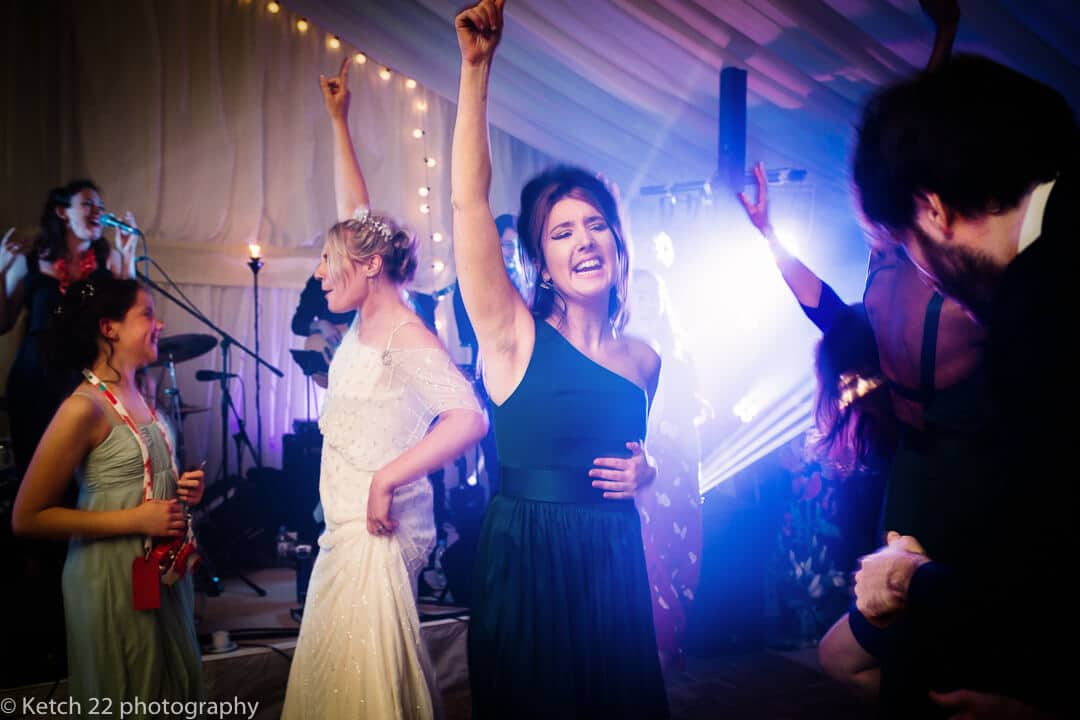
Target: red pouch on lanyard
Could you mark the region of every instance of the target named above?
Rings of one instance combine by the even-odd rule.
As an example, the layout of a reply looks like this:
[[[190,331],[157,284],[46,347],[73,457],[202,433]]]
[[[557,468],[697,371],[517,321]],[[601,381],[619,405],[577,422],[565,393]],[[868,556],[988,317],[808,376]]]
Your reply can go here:
[[[134,609],[138,611],[147,610],[154,610],[160,608],[160,589],[161,585],[160,574],[157,564],[153,559],[141,555],[134,558],[132,565],[132,588]]]

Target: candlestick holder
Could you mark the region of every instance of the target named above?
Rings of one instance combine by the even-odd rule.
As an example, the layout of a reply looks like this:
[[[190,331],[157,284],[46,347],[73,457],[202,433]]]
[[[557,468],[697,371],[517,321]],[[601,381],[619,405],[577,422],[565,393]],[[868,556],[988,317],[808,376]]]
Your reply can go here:
[[[261,381],[260,354],[259,311],[259,298],[258,275],[263,265],[260,255],[260,249],[258,245],[253,244],[248,247],[251,256],[247,264],[253,275],[254,318],[255,352],[257,360],[255,366],[255,402],[257,429],[256,450],[255,459],[257,468],[263,468],[262,454]]]

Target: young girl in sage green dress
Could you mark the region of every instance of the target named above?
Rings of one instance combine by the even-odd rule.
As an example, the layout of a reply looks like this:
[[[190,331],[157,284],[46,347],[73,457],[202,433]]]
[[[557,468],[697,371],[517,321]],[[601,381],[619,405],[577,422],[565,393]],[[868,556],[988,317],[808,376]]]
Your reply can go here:
[[[133,591],[133,563],[146,557],[146,548],[186,536],[185,505],[200,502],[205,485],[201,469],[178,475],[165,429],[137,389],[136,371],[157,359],[157,343],[163,324],[155,315],[152,295],[136,280],[98,277],[73,283],[66,292],[52,329],[54,361],[81,370],[86,379],[60,406],[36,449],[18,493],[13,512],[13,530],[19,535],[70,540],[63,578],[69,673],[69,693],[85,713],[120,714],[122,702],[184,701],[203,698],[202,664],[194,626],[193,593],[190,573],[170,585],[160,581],[156,562],[149,566],[150,595],[158,595],[155,609],[137,609]],[[77,506],[73,509],[61,505],[67,479],[76,476],[80,484]]]

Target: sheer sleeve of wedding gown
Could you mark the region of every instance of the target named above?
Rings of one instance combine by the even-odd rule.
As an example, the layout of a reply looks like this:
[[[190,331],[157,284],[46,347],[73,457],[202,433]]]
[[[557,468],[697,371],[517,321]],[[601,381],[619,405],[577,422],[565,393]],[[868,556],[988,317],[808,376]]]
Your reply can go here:
[[[411,403],[425,431],[435,417],[449,410],[462,409],[482,412],[472,386],[443,349],[422,348],[418,349],[389,350],[388,354],[391,361],[389,384],[400,383],[407,388],[413,399]]]

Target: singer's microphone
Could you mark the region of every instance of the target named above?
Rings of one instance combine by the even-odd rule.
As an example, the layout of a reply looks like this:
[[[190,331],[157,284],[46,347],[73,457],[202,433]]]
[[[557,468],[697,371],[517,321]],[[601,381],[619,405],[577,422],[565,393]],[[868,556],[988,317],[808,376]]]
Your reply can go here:
[[[98,219],[103,226],[119,228],[123,233],[141,235],[143,233],[137,228],[121,220],[111,213],[102,213]]]
[[[234,378],[239,376],[233,373],[225,373],[209,370],[198,370],[195,376],[197,381],[216,381],[225,378]]]

